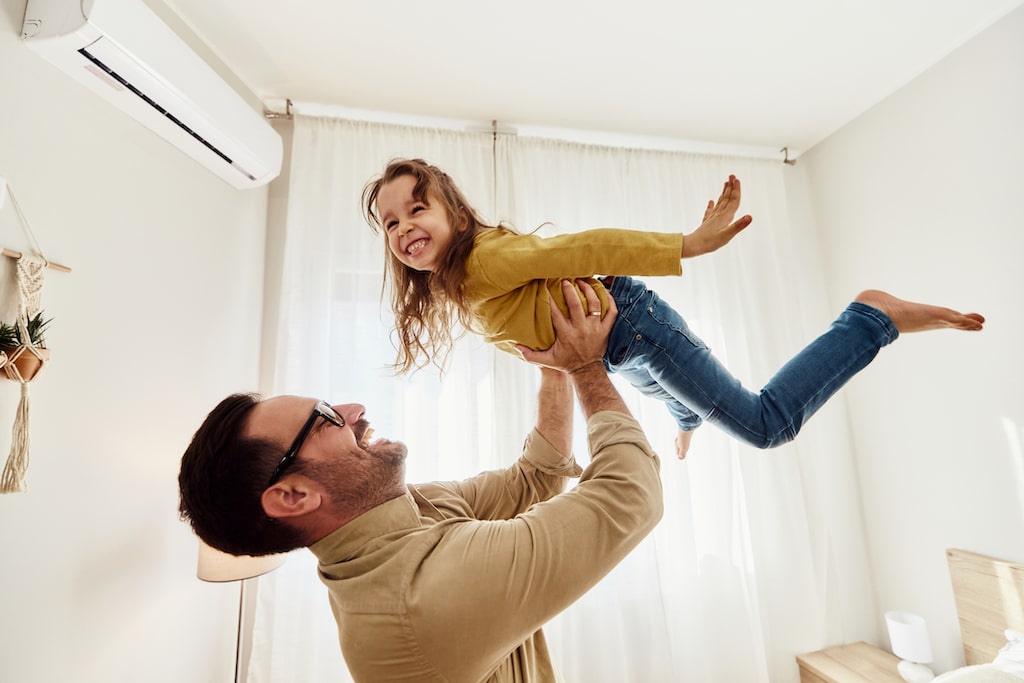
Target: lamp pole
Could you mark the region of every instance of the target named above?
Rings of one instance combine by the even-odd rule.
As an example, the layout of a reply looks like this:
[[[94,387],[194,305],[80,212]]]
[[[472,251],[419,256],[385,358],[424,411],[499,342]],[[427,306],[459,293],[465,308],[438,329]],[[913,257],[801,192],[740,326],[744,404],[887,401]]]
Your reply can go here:
[[[237,623],[234,683],[241,683],[243,646],[246,629],[245,613],[246,599],[246,584],[250,579],[272,571],[285,562],[286,554],[255,557],[251,556],[235,556],[215,549],[200,540],[197,567],[197,577],[204,582],[221,583],[239,581],[239,602]]]

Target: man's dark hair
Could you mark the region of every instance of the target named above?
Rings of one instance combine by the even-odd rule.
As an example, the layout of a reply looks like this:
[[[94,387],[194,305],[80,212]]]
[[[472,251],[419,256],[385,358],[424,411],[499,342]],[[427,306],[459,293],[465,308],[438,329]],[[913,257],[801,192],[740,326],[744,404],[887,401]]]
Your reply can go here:
[[[182,458],[178,481],[180,492],[179,512],[182,519],[189,522],[195,533],[210,546],[234,555],[263,555],[289,551],[306,545],[299,530],[285,522],[270,519],[263,510],[261,496],[273,471],[283,454],[281,446],[265,440],[243,438],[242,434],[247,417],[262,398],[257,394],[241,393],[229,396],[212,410],[197,431]]]

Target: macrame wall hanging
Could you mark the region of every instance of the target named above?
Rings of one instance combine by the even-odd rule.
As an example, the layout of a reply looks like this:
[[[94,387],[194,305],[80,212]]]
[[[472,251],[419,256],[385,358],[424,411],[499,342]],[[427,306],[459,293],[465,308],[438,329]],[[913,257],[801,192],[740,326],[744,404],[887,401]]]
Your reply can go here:
[[[41,307],[41,296],[46,268],[70,272],[70,268],[46,261],[16,199],[4,181],[0,178],[0,210],[5,196],[9,195],[22,226],[35,247],[35,254],[27,254],[7,249],[2,250],[3,255],[16,260],[16,278],[18,290],[18,303],[17,318],[14,322],[0,321],[0,378],[6,378],[20,385],[20,397],[14,419],[10,452],[0,478],[0,494],[25,491],[25,480],[29,458],[29,384],[46,365],[51,355],[43,334],[49,320],[44,320]]]

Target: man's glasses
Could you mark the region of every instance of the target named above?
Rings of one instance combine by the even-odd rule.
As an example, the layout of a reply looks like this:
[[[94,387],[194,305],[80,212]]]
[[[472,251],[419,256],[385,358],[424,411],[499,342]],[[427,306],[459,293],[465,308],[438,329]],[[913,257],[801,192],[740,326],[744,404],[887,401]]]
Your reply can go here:
[[[287,468],[295,459],[304,442],[318,418],[322,418],[328,422],[338,427],[342,427],[346,425],[344,418],[336,413],[326,401],[321,401],[314,406],[313,411],[284,455],[275,469],[266,486],[269,487],[277,481]]]

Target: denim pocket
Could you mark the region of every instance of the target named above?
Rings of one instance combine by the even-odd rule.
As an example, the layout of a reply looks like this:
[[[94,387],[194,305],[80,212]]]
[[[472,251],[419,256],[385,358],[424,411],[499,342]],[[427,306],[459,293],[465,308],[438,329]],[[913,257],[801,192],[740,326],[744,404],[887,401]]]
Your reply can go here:
[[[633,327],[625,317],[620,313],[613,326],[608,339],[605,355],[605,360],[609,370],[615,372],[628,356],[636,334]]]
[[[616,277],[612,290],[620,312],[609,337],[605,358],[610,370],[618,371],[627,366],[641,366],[646,363],[651,354],[676,349],[682,343],[687,343],[693,348],[709,350],[706,344],[690,329],[681,315],[677,312],[641,281],[630,277]]]
[[[684,340],[695,348],[710,350],[706,343],[691,330],[681,315],[660,298],[656,293],[651,292],[651,299],[648,303],[646,312],[651,322],[648,328],[641,331],[648,337],[649,342],[664,349],[672,345],[680,343]]]

